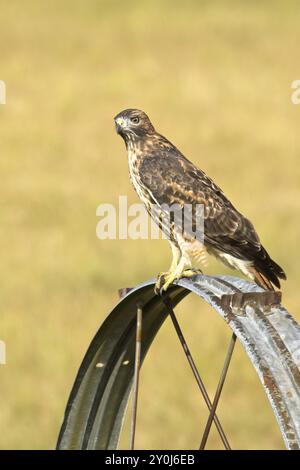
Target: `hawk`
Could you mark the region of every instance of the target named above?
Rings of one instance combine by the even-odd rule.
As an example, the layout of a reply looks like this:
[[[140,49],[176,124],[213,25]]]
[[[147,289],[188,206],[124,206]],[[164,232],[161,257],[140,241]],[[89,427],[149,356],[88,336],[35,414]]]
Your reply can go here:
[[[261,243],[252,223],[237,210],[217,185],[202,171],[191,162],[168,140],[156,131],[147,115],[142,110],[128,109],[121,112],[114,118],[117,132],[124,140],[128,155],[130,177],[134,188],[150,214],[168,236],[172,249],[173,259],[169,271],[159,274],[155,288],[157,293],[165,292],[173,281],[183,277],[190,277],[201,271],[191,268],[194,260],[206,258],[207,254],[214,256],[227,265],[237,270],[266,290],[274,290],[274,286],[280,288],[280,279],[287,279],[283,269],[273,261]],[[177,224],[175,219],[168,227],[161,221],[165,206],[172,206],[174,203],[182,207],[188,204],[194,207],[198,204],[204,204],[204,233],[201,242],[194,234],[182,229],[182,224]]]

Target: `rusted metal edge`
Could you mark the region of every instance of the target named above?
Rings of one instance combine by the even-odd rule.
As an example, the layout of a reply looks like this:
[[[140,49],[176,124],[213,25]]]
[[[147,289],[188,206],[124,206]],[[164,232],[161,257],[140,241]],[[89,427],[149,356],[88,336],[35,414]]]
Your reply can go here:
[[[251,305],[260,309],[266,314],[270,312],[273,307],[280,305],[282,296],[281,292],[269,291],[263,292],[239,292],[232,294],[225,294],[221,297],[221,301],[223,308],[229,308],[233,309],[237,313],[244,314],[244,310],[247,305]]]
[[[141,361],[145,358],[147,351],[168,314],[160,297],[155,296],[153,290],[155,280],[151,280],[129,291],[114,308],[98,331],[88,350],[77,375],[67,406],[57,445],[57,449],[113,449],[117,447],[133,378],[135,323],[136,304],[141,301],[144,305],[143,314],[143,331]],[[262,289],[241,279],[228,276],[211,277],[201,275],[191,279],[182,279],[168,291],[173,308],[190,292],[194,292],[206,301],[223,317],[242,344],[255,368],[268,396],[276,417],[287,448],[292,449],[300,449],[300,396],[299,381],[300,353],[300,327],[290,314],[279,303],[279,298],[275,295],[273,299],[267,298]]]

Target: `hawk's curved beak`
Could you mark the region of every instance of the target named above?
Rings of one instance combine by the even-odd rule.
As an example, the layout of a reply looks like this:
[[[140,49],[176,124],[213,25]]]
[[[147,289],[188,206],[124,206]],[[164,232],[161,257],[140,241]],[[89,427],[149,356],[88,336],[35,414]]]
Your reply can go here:
[[[118,134],[122,133],[122,132],[126,126],[126,121],[125,119],[121,117],[117,117],[115,120],[115,122],[116,130]]]

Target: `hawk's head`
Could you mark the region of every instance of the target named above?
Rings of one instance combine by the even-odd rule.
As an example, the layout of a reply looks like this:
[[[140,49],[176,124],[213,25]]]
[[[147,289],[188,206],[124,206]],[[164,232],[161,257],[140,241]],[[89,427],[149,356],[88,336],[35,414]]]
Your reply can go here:
[[[135,137],[142,137],[150,134],[156,132],[150,120],[147,115],[143,111],[136,109],[126,109],[118,114],[114,119],[117,133],[121,135],[125,141],[132,139]]]

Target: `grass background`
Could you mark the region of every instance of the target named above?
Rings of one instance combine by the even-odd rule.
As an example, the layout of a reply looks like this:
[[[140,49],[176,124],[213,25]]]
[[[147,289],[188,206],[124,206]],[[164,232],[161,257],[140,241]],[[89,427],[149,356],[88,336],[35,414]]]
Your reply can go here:
[[[0,337],[7,345],[7,366],[0,366],[0,423],[1,427],[0,448],[54,448],[66,401],[80,361],[95,331],[116,301],[118,288],[135,285],[167,267],[171,258],[165,241],[101,241],[96,238],[96,207],[102,202],[117,202],[119,194],[128,194],[131,203],[138,200],[129,182],[125,150],[121,139],[115,135],[112,117],[123,108],[136,107],[146,110],[159,130],[173,141],[184,153],[218,182],[239,209],[252,220],[269,252],[285,268],[289,279],[283,286],[284,304],[300,321],[299,281],[300,137],[299,129],[300,107],[291,103],[291,82],[299,78],[299,1],[253,1],[125,1],[68,0],[52,2],[1,0],[1,79],[7,83],[7,104],[0,107],[0,135],[1,213],[0,236],[1,254]],[[139,414],[137,446],[143,448],[196,448],[207,415],[172,329],[167,320],[142,370],[141,403],[144,412]],[[282,448],[283,444],[272,413],[261,386],[242,349],[238,346],[218,413],[234,448]],[[179,308],[181,321],[210,393],[214,391],[229,334],[222,319],[198,299],[190,297]],[[207,273],[229,272],[220,265],[211,261]],[[209,448],[220,448],[218,437],[212,432]]]

